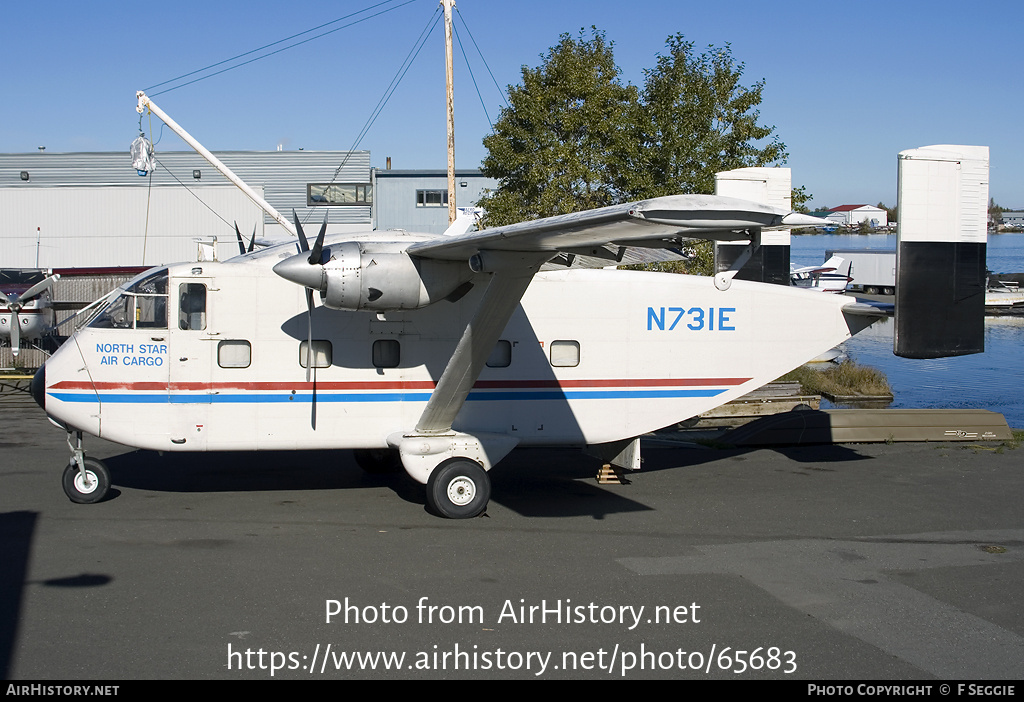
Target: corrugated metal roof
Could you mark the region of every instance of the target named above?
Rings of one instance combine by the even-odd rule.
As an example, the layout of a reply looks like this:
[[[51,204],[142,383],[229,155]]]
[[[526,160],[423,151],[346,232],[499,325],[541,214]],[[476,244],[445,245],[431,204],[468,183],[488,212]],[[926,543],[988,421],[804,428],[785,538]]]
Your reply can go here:
[[[370,182],[370,151],[234,151],[212,153],[251,186],[284,185],[311,182]],[[0,187],[83,186],[138,185],[145,182],[131,166],[130,156],[127,150],[123,153],[105,152],[0,154]],[[231,184],[204,159],[195,152],[157,152],[158,164],[152,175],[153,185],[195,182],[192,170],[200,170],[203,184]],[[29,181],[21,180],[21,171],[29,173]]]

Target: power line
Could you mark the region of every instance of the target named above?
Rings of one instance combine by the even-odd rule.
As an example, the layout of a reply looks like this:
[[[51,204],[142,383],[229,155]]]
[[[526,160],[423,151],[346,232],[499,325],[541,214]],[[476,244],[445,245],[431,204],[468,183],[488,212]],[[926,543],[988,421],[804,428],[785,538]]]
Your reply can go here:
[[[402,63],[364,125],[357,136],[342,162],[335,171],[331,183],[335,182],[348,161],[392,96],[425,44],[433,29],[437,24],[441,14],[440,9],[436,9],[432,15]],[[311,215],[311,210],[307,214],[306,221]]]
[[[221,74],[307,43],[410,4],[418,0],[408,0],[327,31],[250,59],[152,94],[151,98]],[[396,0],[384,0],[384,1],[324,24],[252,50],[154,85],[144,90],[148,93],[154,88],[169,84],[236,60],[317,30],[356,16],[395,1]]]
[[[507,100],[505,91],[500,87],[483,54],[464,18],[456,7],[456,12],[479,55],[493,82],[507,107],[511,108]]]

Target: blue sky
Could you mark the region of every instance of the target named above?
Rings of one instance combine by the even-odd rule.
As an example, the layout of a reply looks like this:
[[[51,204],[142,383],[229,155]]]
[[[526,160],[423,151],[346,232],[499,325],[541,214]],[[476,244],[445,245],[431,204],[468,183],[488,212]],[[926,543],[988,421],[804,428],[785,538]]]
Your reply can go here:
[[[1024,209],[1024,142],[1022,132],[1021,48],[1011,36],[1024,22],[1024,2],[870,1],[851,3],[734,0],[727,3],[640,0],[630,3],[595,0],[493,2],[489,0],[459,0],[458,9],[501,87],[520,82],[521,65],[536,66],[561,33],[597,26],[613,41],[623,80],[639,85],[669,35],[680,32],[699,46],[730,44],[735,58],[745,63],[745,84],[766,81],[760,116],[788,146],[794,184],[806,186],[817,205],[895,202],[897,151],[937,143],[989,145],[991,157],[991,194],[1001,205]],[[216,0],[128,4],[114,1],[28,3],[5,1],[0,48],[0,152],[26,152],[44,144],[50,152],[126,150],[138,131],[135,91],[306,30],[381,1],[357,0],[331,3]],[[154,98],[157,103],[211,150],[349,149],[437,5],[437,0],[413,0],[410,4],[282,53]],[[359,147],[371,150],[373,165],[382,166],[389,155],[395,168],[444,168],[443,32],[437,25],[418,58]],[[460,53],[456,46],[456,160],[459,167],[477,167],[485,154],[481,140],[491,129]],[[495,119],[503,100],[457,19],[457,23],[491,119]],[[182,150],[188,148],[165,128],[157,150]]]

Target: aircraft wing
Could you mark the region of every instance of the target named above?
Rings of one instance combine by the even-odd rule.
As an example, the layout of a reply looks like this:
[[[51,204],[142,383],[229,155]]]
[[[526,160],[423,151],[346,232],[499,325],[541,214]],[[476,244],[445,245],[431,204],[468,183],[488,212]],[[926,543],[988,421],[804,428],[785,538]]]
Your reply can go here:
[[[611,206],[594,210],[545,218],[417,243],[408,247],[408,254],[419,257],[449,260],[464,260],[481,251],[493,251],[570,253],[608,258],[600,252],[606,245],[666,249],[678,247],[684,239],[706,239],[724,241],[750,239],[750,230],[766,228],[784,228],[821,225],[824,220],[755,202],[711,195],[674,195]]]

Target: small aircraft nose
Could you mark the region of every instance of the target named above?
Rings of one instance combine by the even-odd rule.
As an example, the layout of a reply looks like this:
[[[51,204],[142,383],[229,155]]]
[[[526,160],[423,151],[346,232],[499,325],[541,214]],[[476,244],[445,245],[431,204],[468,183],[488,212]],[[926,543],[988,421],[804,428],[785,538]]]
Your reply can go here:
[[[35,373],[30,384],[30,391],[33,398],[41,408],[45,410],[45,362]]]
[[[275,273],[289,281],[311,289],[323,291],[324,287],[324,271],[322,265],[309,263],[309,254],[302,253],[284,260],[275,265],[273,269]]]

